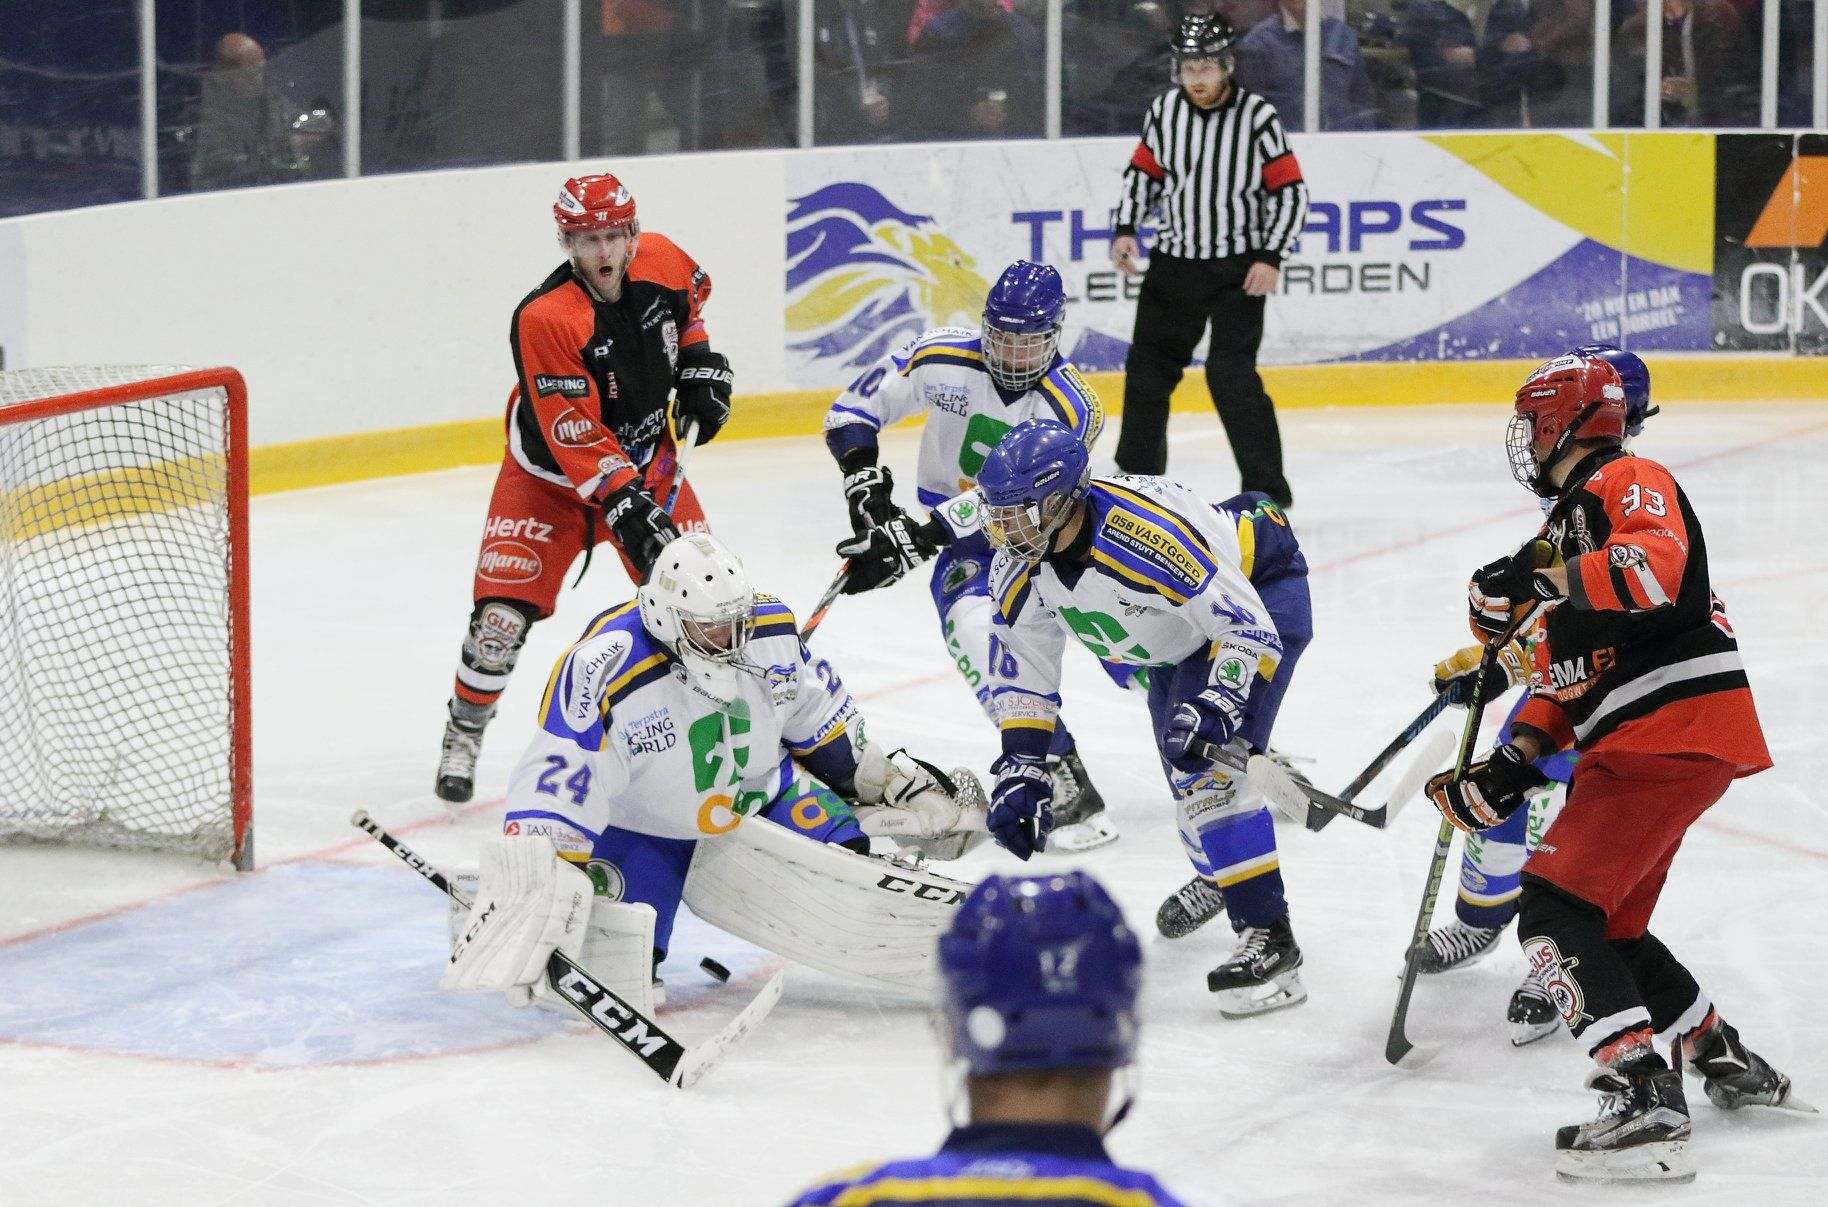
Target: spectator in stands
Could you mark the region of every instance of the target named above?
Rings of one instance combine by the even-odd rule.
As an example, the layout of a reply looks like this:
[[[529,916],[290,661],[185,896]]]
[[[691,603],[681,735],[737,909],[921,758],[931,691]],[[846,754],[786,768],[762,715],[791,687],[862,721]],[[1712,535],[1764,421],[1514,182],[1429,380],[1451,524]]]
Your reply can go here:
[[[1128,23],[1138,31],[1144,48],[1117,68],[1100,91],[1087,99],[1074,101],[1070,132],[1077,134],[1128,134],[1136,131],[1150,102],[1172,83],[1171,39],[1182,15],[1209,15],[1230,6],[1217,0],[1139,0],[1129,8]],[[1075,39],[1069,43],[1075,50],[1068,66],[1069,94],[1071,77],[1086,57],[1080,41]],[[1238,4],[1273,4],[1273,0],[1231,0]],[[1249,28],[1233,20],[1233,29]]]
[[[678,150],[681,139],[675,112],[686,104],[686,74],[674,60],[689,40],[682,28],[677,0],[600,0],[597,25],[599,38],[587,42],[584,50],[586,78],[592,80],[583,99],[583,149],[587,154],[624,155]]]
[[[1288,132],[1300,132],[1304,127],[1304,36],[1305,0],[1281,0],[1278,11],[1257,24],[1240,40],[1237,49],[1237,78],[1240,85],[1265,97],[1274,105]],[[1364,130],[1374,128],[1377,106],[1354,31],[1341,20],[1329,17],[1321,19],[1320,122],[1322,130]]]
[[[1399,11],[1398,40],[1407,48],[1416,92],[1416,126],[1421,129],[1462,128],[1479,123],[1483,109],[1476,67],[1477,45],[1470,5],[1451,3],[1447,0],[1411,0]]]
[[[1736,124],[1748,115],[1735,111],[1731,74],[1741,37],[1741,16],[1729,0],[1663,0],[1661,124],[1665,126],[1707,126]],[[1615,124],[1638,125],[1643,121],[1643,90],[1648,18],[1645,6],[1641,6],[1621,23],[1614,45],[1612,108]]]
[[[217,42],[213,66],[203,74],[191,168],[191,187],[198,191],[252,186],[300,178],[300,161],[293,148],[292,113],[284,93],[268,77],[265,52],[259,42],[242,32],[227,33]]]
[[[911,24],[913,61],[908,74],[912,128],[921,139],[1033,137],[1043,133],[1044,48],[1038,27],[1015,8],[1013,0],[959,0],[956,4],[929,12],[924,21],[918,9]]]
[[[815,9],[815,137],[819,145],[886,142],[905,136],[900,118],[905,104],[898,99],[900,73],[907,63],[905,34],[910,6],[891,0],[821,0]]]
[[[1489,12],[1477,58],[1477,70],[1483,86],[1487,124],[1499,127],[1567,128],[1592,126],[1592,0],[1496,0]]]

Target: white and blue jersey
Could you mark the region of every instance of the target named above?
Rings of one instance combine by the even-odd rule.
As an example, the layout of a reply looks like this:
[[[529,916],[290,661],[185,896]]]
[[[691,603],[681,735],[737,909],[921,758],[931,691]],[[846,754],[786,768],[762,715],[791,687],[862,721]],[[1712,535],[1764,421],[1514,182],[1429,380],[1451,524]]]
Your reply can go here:
[[[1093,479],[1088,491],[1085,526],[1072,547],[1031,564],[1000,551],[992,566],[991,583],[997,608],[992,640],[1006,645],[1011,656],[994,661],[993,695],[1005,752],[1034,755],[1046,747],[1055,725],[1063,650],[1070,636],[1104,661],[1139,668],[1147,677],[1148,704],[1158,748],[1173,709],[1219,682],[1248,692],[1239,738],[1256,750],[1265,749],[1290,678],[1312,635],[1306,563],[1285,517],[1267,497],[1253,491],[1215,507],[1184,485],[1157,476]],[[1217,769],[1190,775],[1178,772],[1164,759],[1163,770],[1176,803],[1183,845],[1195,868],[1223,888],[1234,924],[1265,925],[1287,915],[1271,818],[1239,780]]]
[[[541,724],[510,778],[503,819],[505,833],[545,835],[568,861],[591,864],[614,898],[655,905],[657,946],[665,948],[694,842],[764,817],[821,841],[850,842],[863,837],[846,804],[799,771],[802,766],[830,788],[851,789],[861,740],[855,704],[827,662],[807,653],[790,610],[771,596],[757,595],[753,629],[733,703],[719,703],[697,690],[680,659],[647,632],[633,600],[598,614],[554,666],[540,705]]]
[[[991,609],[989,594],[990,547],[977,525],[975,498],[962,495],[973,490],[984,459],[1014,425],[1040,417],[1064,424],[1092,448],[1103,430],[1104,412],[1096,394],[1071,364],[1058,358],[1032,388],[1015,394],[1001,389],[988,373],[978,329],[937,327],[902,345],[855,380],[833,403],[824,422],[826,443],[836,458],[855,448],[876,449],[880,430],[917,415],[926,415],[916,474],[916,497],[923,506],[940,510],[957,539],[935,559],[929,587],[949,655],[984,710],[994,721],[989,680]],[[1071,748],[1071,736],[1061,727],[1053,753],[1062,754]]]

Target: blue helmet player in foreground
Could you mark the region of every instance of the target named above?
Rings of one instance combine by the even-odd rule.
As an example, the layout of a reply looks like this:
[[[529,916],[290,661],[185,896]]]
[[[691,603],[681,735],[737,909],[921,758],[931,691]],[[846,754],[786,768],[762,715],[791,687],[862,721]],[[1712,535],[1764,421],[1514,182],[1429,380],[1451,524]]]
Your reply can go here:
[[[951,1062],[961,1071],[967,1119],[932,1157],[868,1165],[838,1174],[801,1195],[793,1207],[895,1207],[941,1203],[982,1207],[1089,1207],[1096,1204],[1173,1207],[1180,1203],[1150,1175],[1116,1166],[1104,1148],[1103,1136],[1128,1111],[1129,1093],[1119,1086],[1136,1055],[1141,948],[1109,894],[1087,873],[1075,871],[1039,877],[989,876],[968,895],[939,943],[939,1025]]]
[[[1264,751],[1294,668],[1312,633],[1306,562],[1285,517],[1263,494],[1247,493],[1214,507],[1185,485],[1157,477],[1090,478],[1086,448],[1059,425],[1037,419],[1018,426],[989,454],[978,476],[986,532],[997,553],[990,574],[997,611],[993,635],[1013,656],[992,666],[1001,737],[989,827],[1000,843],[1023,859],[1044,848],[1051,825],[1052,790],[1043,762],[1054,729],[1062,654],[1069,634],[1101,659],[1147,670],[1147,700],[1158,750],[1176,808],[1183,846],[1197,872],[1222,890],[1238,941],[1234,955],[1206,978],[1226,1017],[1242,1017],[1297,1004],[1307,997],[1297,972],[1303,958],[1291,929],[1272,821],[1262,799],[1206,749],[1215,745],[1241,756]]]

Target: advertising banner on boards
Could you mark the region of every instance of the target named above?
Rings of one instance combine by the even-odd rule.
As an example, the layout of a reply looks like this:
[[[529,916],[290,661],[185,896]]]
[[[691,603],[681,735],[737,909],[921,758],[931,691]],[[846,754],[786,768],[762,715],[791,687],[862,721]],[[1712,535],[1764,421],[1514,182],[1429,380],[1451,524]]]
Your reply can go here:
[[[1722,134],[1716,138],[1716,161],[1713,347],[1723,351],[1791,351],[1819,355],[1828,352],[1828,134]]]

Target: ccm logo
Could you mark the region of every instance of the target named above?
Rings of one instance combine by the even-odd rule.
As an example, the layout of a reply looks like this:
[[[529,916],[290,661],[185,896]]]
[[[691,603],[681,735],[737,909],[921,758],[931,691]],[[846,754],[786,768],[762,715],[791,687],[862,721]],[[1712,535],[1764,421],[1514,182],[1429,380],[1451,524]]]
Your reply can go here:
[[[966,893],[960,889],[950,889],[935,885],[927,884],[892,875],[884,875],[878,882],[878,887],[891,892],[910,893],[917,898],[947,904],[958,904],[964,900]]]
[[[601,442],[601,433],[597,426],[573,409],[568,408],[552,424],[553,440],[560,446],[570,448],[581,448],[594,446]]]
[[[507,584],[530,583],[541,575],[542,565],[539,555],[528,545],[512,540],[498,540],[484,545],[479,555],[478,575],[488,581]]]

